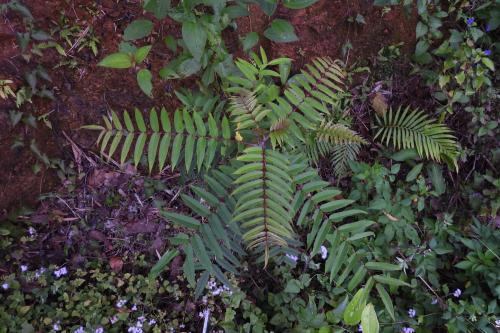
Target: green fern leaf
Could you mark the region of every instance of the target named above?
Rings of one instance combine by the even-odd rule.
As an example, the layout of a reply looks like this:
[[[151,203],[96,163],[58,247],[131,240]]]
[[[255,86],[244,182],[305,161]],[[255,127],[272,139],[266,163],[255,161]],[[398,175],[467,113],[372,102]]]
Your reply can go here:
[[[381,117],[377,117],[377,126],[378,130],[374,138],[379,140],[386,145],[392,144],[395,149],[415,149],[420,157],[434,160],[440,162],[444,160],[450,159],[456,168],[456,158],[458,154],[458,145],[456,139],[451,130],[443,124],[438,123],[431,119],[422,111],[417,109],[411,111],[409,107],[404,108],[400,107],[395,111],[392,108]]]

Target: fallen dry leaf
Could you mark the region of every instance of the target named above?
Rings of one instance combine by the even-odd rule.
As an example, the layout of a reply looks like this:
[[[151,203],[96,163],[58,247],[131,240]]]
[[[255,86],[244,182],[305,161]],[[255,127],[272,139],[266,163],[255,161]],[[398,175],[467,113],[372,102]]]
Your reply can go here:
[[[386,100],[382,93],[378,92],[377,91],[371,101],[372,108],[374,109],[377,114],[377,115],[382,117],[386,112],[388,108],[388,105]]]

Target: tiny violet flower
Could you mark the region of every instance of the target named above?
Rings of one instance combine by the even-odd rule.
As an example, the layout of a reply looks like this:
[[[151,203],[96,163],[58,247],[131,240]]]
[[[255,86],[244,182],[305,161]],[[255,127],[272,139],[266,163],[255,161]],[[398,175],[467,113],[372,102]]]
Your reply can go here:
[[[45,273],[46,269],[47,268],[41,267],[40,269],[35,272],[35,276],[37,279],[40,278],[43,273]]]
[[[133,308],[132,306],[131,311],[137,311],[137,305],[135,304],[133,304]]]
[[[471,26],[475,21],[476,20],[472,17],[468,18],[466,22],[468,26]]]
[[[402,332],[403,333],[413,333],[416,331],[413,328],[409,327],[403,327]]]
[[[58,320],[53,326],[53,330],[56,331],[62,330],[61,329],[60,323]]]
[[[321,254],[321,258],[324,260],[326,259],[328,255],[328,251],[326,247],[322,245],[320,249]]]
[[[110,318],[110,320],[111,324],[115,324],[118,320],[117,316],[114,316]]]
[[[103,327],[98,327],[95,331],[94,333],[103,333],[104,331]]]
[[[496,319],[498,320],[495,320],[495,328],[500,328],[500,319]]]
[[[484,55],[486,56],[490,56],[492,52],[490,52],[492,51],[488,49],[484,51]]]
[[[459,298],[460,297],[462,293],[461,289],[458,289],[458,287],[453,293],[453,295],[455,298]]]
[[[410,318],[414,318],[416,315],[416,310],[412,308],[411,307],[408,311],[408,315]]]
[[[438,299],[437,298],[433,298],[431,302],[432,305],[434,305],[438,303]]]
[[[149,319],[148,325],[151,326],[155,325],[156,324],[156,320],[155,319],[151,319],[150,321]],[[181,326],[183,326],[182,323]]]
[[[85,330],[83,326],[80,326],[79,328],[74,331],[74,333],[85,333]]]
[[[28,270],[28,266],[26,265],[22,265],[20,266],[21,272],[26,272]]]
[[[55,271],[54,270],[54,275],[58,278],[62,276],[67,275],[68,272],[66,267],[63,267],[59,269]]]
[[[122,308],[127,302],[127,300],[122,299],[120,300],[116,303],[116,305],[118,308]]]
[[[7,290],[9,288],[9,284],[6,282],[5,281],[2,285],[2,289]]]
[[[288,254],[287,252],[286,257],[287,257],[292,260],[292,261],[297,262],[298,258],[299,257],[291,254]]]
[[[486,32],[490,32],[491,31],[491,27],[488,23],[485,28]]]
[[[358,332],[363,332],[362,326],[360,323],[358,326]]]
[[[36,231],[33,227],[29,227],[28,232],[31,237],[32,237],[36,235]]]

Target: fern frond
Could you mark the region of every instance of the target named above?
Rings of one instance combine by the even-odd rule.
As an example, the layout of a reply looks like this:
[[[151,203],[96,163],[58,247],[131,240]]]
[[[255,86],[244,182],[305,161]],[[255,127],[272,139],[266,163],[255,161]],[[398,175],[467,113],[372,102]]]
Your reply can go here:
[[[239,223],[244,233],[242,237],[248,249],[264,253],[264,262],[266,267],[269,259],[269,252],[272,247],[288,245],[286,240],[293,237],[293,230],[291,226],[290,205],[292,194],[291,179],[288,173],[289,162],[281,153],[260,147],[252,147],[245,150],[238,160],[246,163],[235,172],[238,177],[235,181],[236,188],[232,194],[238,198],[232,221]]]
[[[106,117],[104,117],[105,126],[90,128],[101,130],[97,143],[100,147],[101,153],[106,153],[109,159],[116,153],[121,143],[120,162],[123,165],[132,151],[134,166],[138,165],[143,155],[147,155],[147,161],[150,173],[157,162],[159,171],[163,170],[169,155],[172,168],[176,167],[181,159],[184,159],[185,169],[190,170],[193,161],[198,170],[209,169],[214,159],[217,154],[224,155],[226,146],[230,144],[232,133],[228,120],[225,116],[217,122],[210,112],[206,117],[202,117],[201,113],[195,111],[189,112],[186,108],[175,110],[173,118],[173,124],[167,111],[162,107],[159,117],[157,112],[154,108],[150,110],[148,126],[142,114],[138,109],[134,109],[134,121],[126,110],[123,114],[123,122],[114,111],[111,111],[111,121]]]
[[[262,105],[257,102],[257,98],[256,93],[248,90],[242,89],[239,93],[235,95],[230,98],[231,104],[230,113],[232,117],[232,121],[238,124],[238,129],[243,130],[249,128],[259,128],[259,124],[269,112],[269,110],[265,109]]]
[[[325,116],[330,113],[328,106],[334,104],[339,100],[340,96],[344,92],[343,83],[345,78],[345,74],[340,66],[329,58],[316,58],[312,63],[307,65],[305,70],[290,79],[284,92],[284,97],[279,97],[275,102],[269,103],[270,109],[273,111],[271,116],[275,119],[285,118],[291,121],[290,131],[301,141],[305,140],[304,132],[316,128],[317,124],[322,122]]]
[[[357,143],[342,143],[340,144],[334,145],[331,154],[330,162],[331,162],[335,175],[338,177],[345,175],[348,169],[348,165],[350,161],[355,161],[360,151],[361,145]]]
[[[337,144],[352,143],[365,144],[368,142],[354,131],[350,129],[344,125],[326,121],[323,121],[319,126],[316,131],[316,137],[318,141],[322,141]]]
[[[161,215],[169,222],[181,227],[183,231],[190,234],[182,243],[186,259],[183,266],[184,274],[191,285],[202,291],[206,284],[202,279],[196,279],[196,270],[201,270],[210,273],[227,286],[232,286],[223,273],[222,270],[238,275],[241,264],[238,258],[246,254],[241,245],[241,234],[237,225],[227,225],[224,221],[229,221],[236,202],[230,196],[231,187],[234,179],[232,175],[236,168],[226,167],[224,171],[215,170],[209,175],[204,176],[206,187],[191,186],[192,196],[181,194],[182,202],[192,211],[193,216],[164,211],[160,211]],[[197,260],[200,265],[194,265]]]
[[[290,125],[290,121],[285,118],[281,118],[277,120],[271,125],[270,132],[269,136],[271,140],[272,146],[275,147],[278,145],[282,145],[284,141],[287,136],[287,131]]]
[[[382,117],[376,116],[378,130],[375,136],[375,139],[379,138],[380,142],[386,145],[392,144],[395,149],[415,149],[421,157],[433,160],[440,162],[444,159],[450,158],[455,161],[458,154],[456,139],[451,130],[446,125],[438,123],[433,119],[431,119],[422,111],[417,109],[412,110],[408,107],[404,108],[400,107],[394,112],[392,108]]]

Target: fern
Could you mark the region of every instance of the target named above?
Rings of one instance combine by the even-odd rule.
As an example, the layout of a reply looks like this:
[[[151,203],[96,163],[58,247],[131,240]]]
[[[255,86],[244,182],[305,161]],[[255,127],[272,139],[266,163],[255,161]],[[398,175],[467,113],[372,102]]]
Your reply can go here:
[[[361,145],[357,143],[343,143],[334,146],[331,152],[331,156],[330,161],[336,176],[339,177],[343,175],[347,172],[350,161],[355,161],[360,151]]]
[[[149,115],[149,125],[147,126],[142,114],[138,109],[134,110],[134,122],[126,110],[123,114],[123,123],[115,112],[111,110],[111,120],[104,116],[105,126],[84,126],[86,128],[100,131],[97,143],[100,147],[101,153],[105,154],[110,158],[114,155],[121,143],[120,158],[120,164],[124,164],[132,152],[133,162],[136,167],[146,151],[149,173],[153,170],[155,163],[161,172],[167,162],[167,158],[170,154],[170,164],[174,169],[183,157],[186,170],[190,171],[193,161],[200,172],[205,165],[205,169],[209,169],[217,153],[224,154],[231,138],[231,131],[228,119],[224,116],[219,125],[210,112],[205,121],[199,112],[194,111],[190,113],[186,108],[175,110],[173,124],[167,111],[162,107],[159,118],[156,109],[152,108]]]
[[[178,243],[182,244],[186,258],[183,266],[184,274],[191,285],[196,287],[196,297],[199,297],[206,285],[210,273],[227,286],[232,286],[222,271],[225,270],[238,276],[241,264],[238,258],[246,254],[244,250],[240,245],[241,241],[241,233],[237,224],[227,224],[230,219],[236,203],[230,195],[231,188],[234,180],[232,175],[235,170],[232,166],[213,171],[204,177],[206,187],[190,186],[193,196],[181,195],[183,203],[191,209],[195,216],[189,216],[167,211],[161,211],[162,216],[181,228],[190,235],[182,234],[176,236]],[[202,278],[196,279],[196,271],[203,271]]]
[[[239,177],[234,181],[237,186],[233,193],[238,199],[232,221],[239,223],[244,232],[242,237],[250,250],[256,249],[263,250],[265,267],[268,263],[270,248],[276,246],[287,246],[287,240],[293,236],[293,230],[290,223],[290,204],[292,197],[291,177],[287,174],[289,161],[282,155],[274,151],[260,147],[252,147],[245,150],[237,159],[246,163],[234,173]]]
[[[379,141],[387,145],[391,144],[395,149],[416,149],[417,153],[423,158],[431,159],[440,162],[444,160],[452,162],[456,168],[456,158],[458,154],[456,139],[451,130],[443,124],[436,123],[434,119],[430,119],[424,112],[417,109],[412,111],[409,107],[404,108],[400,107],[394,112],[392,108],[381,117],[376,117],[378,130],[375,136],[375,139],[379,138]]]

